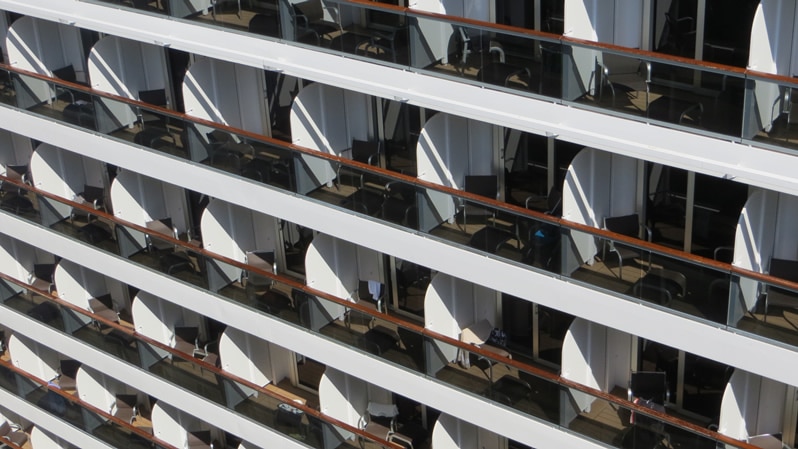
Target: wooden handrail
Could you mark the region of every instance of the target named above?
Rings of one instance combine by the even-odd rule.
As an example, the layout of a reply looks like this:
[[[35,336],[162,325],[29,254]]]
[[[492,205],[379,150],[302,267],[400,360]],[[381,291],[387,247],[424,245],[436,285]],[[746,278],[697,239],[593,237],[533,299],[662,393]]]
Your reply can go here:
[[[76,395],[70,394],[61,389],[51,385],[48,381],[39,378],[15,366],[9,361],[0,360],[0,366],[12,371],[17,374],[35,383],[47,388],[49,392],[56,394],[63,398],[67,401],[75,404],[82,408],[86,409],[93,413],[97,414],[130,432],[139,436],[166,449],[177,449],[176,447],[146,431],[100,409],[89,403],[82,400]],[[3,443],[8,443],[3,439]]]
[[[50,301],[79,314],[86,316],[97,322],[129,337],[155,347],[187,362],[197,365],[203,369],[257,391],[281,402],[287,403],[309,415],[353,433],[383,446],[395,449],[402,449],[401,445],[381,439],[358,428],[328,415],[322,413],[306,405],[297,403],[292,399],[224,370],[186,353],[177,350],[152,338],[95,314],[88,310],[75,305],[57,296],[45,291],[37,289],[22,281],[9,276],[4,273],[0,273],[0,279],[14,284],[35,294],[46,298]]]
[[[233,265],[298,289],[306,293],[360,312],[414,332],[458,348],[505,364],[546,380],[616,404],[625,408],[654,416],[677,427],[683,427],[707,437],[720,440],[727,438],[729,444],[740,444],[740,442],[700,427],[670,415],[652,413],[650,409],[645,408],[626,400],[572,381],[537,367],[517,360],[499,356],[495,353],[430,330],[395,315],[379,312],[360,304],[351,302],[301,284],[290,278],[272,273],[189,245],[185,242],[170,237],[166,235],[153,233],[145,228],[141,229],[155,235],[160,239],[169,240],[184,247],[190,251],[199,252],[211,258]],[[12,282],[73,310],[91,317],[104,324],[161,349],[197,364],[208,370],[270,395],[281,401],[290,403],[291,400],[208,364],[143,335],[139,334],[120,325],[106,320],[83,309],[66,302],[48,293],[35,289],[20,281],[0,273],[0,278]],[[118,224],[122,221],[111,217]],[[315,413],[311,408],[308,413]]]

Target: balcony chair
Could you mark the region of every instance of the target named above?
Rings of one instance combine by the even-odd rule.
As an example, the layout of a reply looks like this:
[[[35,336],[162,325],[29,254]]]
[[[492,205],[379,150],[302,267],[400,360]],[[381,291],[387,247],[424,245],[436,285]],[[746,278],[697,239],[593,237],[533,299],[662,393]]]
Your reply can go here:
[[[71,89],[65,87],[55,86],[55,96],[57,100],[67,95],[68,99],[68,103],[63,109],[64,118],[68,121],[79,126],[93,128],[95,124],[95,115],[94,106],[89,95],[81,92],[76,92]],[[72,83],[87,86],[89,84],[78,81],[76,72],[73,65],[71,64],[52,71],[53,76],[61,80]]]
[[[58,386],[63,390],[76,390],[77,385],[76,380],[78,370],[82,364],[75,360],[60,360],[57,379]]]
[[[250,300],[254,300],[259,296],[258,291],[268,290],[272,287],[274,283],[273,279],[248,271],[243,271],[241,281],[245,286],[247,296]],[[245,263],[276,275],[278,268],[274,251],[247,251],[245,255]]]
[[[5,440],[19,447],[23,447],[28,441],[28,435],[23,431],[19,425],[12,423],[6,420],[0,425],[0,441]]]
[[[464,186],[463,191],[493,200],[498,199],[498,177],[495,175],[466,175],[464,179]],[[463,218],[463,230],[467,232],[466,228],[469,216],[486,218],[495,216],[495,210],[459,198],[455,200],[461,203],[458,206]]]
[[[196,352],[202,350],[199,340],[199,328],[196,326],[175,326],[173,330],[173,348],[183,353],[193,357]]]
[[[381,219],[413,229],[418,229],[418,209],[416,205],[416,190],[412,185],[395,182],[391,182],[385,185],[384,200],[381,207]]]
[[[119,313],[115,309],[111,294],[105,294],[88,300],[89,307],[89,311],[110,322],[119,323],[120,319]],[[100,322],[95,320],[94,323],[99,330],[102,330],[102,326]]]
[[[661,305],[666,306],[675,298],[684,298],[686,295],[686,277],[683,273],[663,268],[656,267],[649,269],[647,273],[634,284],[632,290],[632,295],[638,298],[656,302]]]
[[[764,321],[766,322],[770,306],[795,309],[798,308],[798,292],[794,292],[786,289],[774,286],[765,286],[762,291],[760,296],[764,299],[765,310],[764,311]],[[798,282],[798,261],[788,260],[775,258],[771,258],[768,273],[772,276],[780,278],[792,282]]]
[[[105,189],[102,187],[98,187],[85,184],[82,191],[76,194],[72,200],[78,204],[90,207],[96,210],[102,210],[106,213],[105,202]],[[87,223],[91,221],[92,214],[82,209],[72,208],[70,215],[70,221],[74,222],[75,217],[82,216],[86,216]]]
[[[125,422],[131,424],[136,420],[139,415],[139,407],[137,403],[137,394],[116,394],[115,398],[115,402],[112,408],[111,414],[116,417]]]
[[[155,149],[161,148],[165,145],[170,144],[174,145],[175,141],[174,137],[168,128],[168,117],[153,113],[148,112],[138,108],[137,114],[141,130],[135,135],[134,140],[135,143]],[[168,101],[165,89],[148,90],[138,91],[138,100],[144,103],[164,108],[168,108]],[[171,142],[163,139],[169,138]]]
[[[28,165],[8,165],[4,166],[0,165],[1,174],[10,179],[21,183],[31,185],[28,173]],[[19,195],[24,195],[25,191],[16,185],[14,184],[0,181],[0,197],[10,194]]]
[[[629,215],[604,218],[604,229],[608,231],[629,237],[639,238],[641,227],[638,214],[631,214]],[[615,242],[609,239],[605,242],[602,259],[606,261],[606,252],[614,253],[618,257],[619,276],[622,281],[623,265],[624,260],[635,259],[641,257],[641,250],[629,247]],[[651,242],[651,231],[646,227],[642,227],[645,229],[647,240]]]
[[[398,414],[398,409],[395,404],[383,404],[369,401],[366,412],[359,420],[359,428],[379,439],[389,440],[396,430],[396,417]],[[358,438],[361,448],[365,448],[365,442],[362,438]]]
[[[251,18],[248,25],[248,29],[250,33],[259,34],[276,38],[279,38],[281,35],[279,15],[275,13],[268,14],[264,13],[258,13]]]
[[[382,146],[381,142],[373,142],[354,139],[351,148],[341,153],[349,153],[351,160],[373,166],[379,166],[382,154]],[[337,169],[336,177],[338,185],[351,185],[359,188],[363,188],[368,180],[365,173],[358,169],[351,167],[340,165]],[[344,182],[345,179],[350,182]]]
[[[320,45],[322,38],[329,41],[328,47],[335,38],[340,38],[343,33],[339,11],[337,6],[329,6],[324,4],[323,0],[307,0],[300,3],[294,3],[290,11],[294,12],[293,18],[296,26],[305,32],[314,32]]]
[[[33,288],[49,293],[53,293],[55,291],[54,276],[56,265],[55,263],[49,263],[45,264],[34,264],[33,271],[29,273],[28,282]]]
[[[249,144],[241,142],[237,142],[235,138],[229,133],[219,130],[214,130],[206,134],[209,142],[210,164],[213,165],[218,159],[229,160],[233,160],[236,171],[240,172],[242,166],[241,159],[247,156],[254,156],[254,148]]]
[[[665,372],[649,372],[639,371],[631,373],[627,394],[628,400],[634,403],[661,413],[665,412],[665,404],[669,399],[669,392]],[[664,448],[671,447],[669,435],[665,431],[665,426],[662,422],[650,417],[632,412],[630,419],[632,425],[622,437],[621,447],[626,449],[647,448]]]

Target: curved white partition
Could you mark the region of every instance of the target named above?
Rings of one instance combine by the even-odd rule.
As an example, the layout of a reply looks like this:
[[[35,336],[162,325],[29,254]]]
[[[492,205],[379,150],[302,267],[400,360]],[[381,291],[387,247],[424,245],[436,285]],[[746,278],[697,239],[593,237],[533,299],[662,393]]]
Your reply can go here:
[[[293,364],[291,351],[231,327],[227,327],[220,338],[219,351],[222,369],[255,384],[263,386],[271,382],[277,383],[283,379],[290,376]]]
[[[432,433],[432,447],[435,449],[499,449],[505,447],[506,440],[497,434],[493,433],[469,423],[458,419],[446,414],[441,414],[435,424]]]
[[[783,425],[785,397],[787,393],[786,385],[739,369],[735,369],[724,392],[721,406],[718,432],[733,438],[748,441],[751,436],[781,434]]]
[[[442,273],[438,273],[432,280],[426,292],[424,306],[425,328],[458,340],[463,329],[482,320],[487,320],[492,328],[501,324],[496,312],[497,308],[497,291]],[[436,372],[448,363],[456,361],[458,356],[458,351],[456,347],[436,341],[438,352],[443,358],[433,362],[427,367],[428,373]]]
[[[342,298],[351,298],[358,285],[357,259],[358,255],[357,245],[324,234],[317,234],[309,246],[305,257],[306,281],[307,285],[324,292]],[[330,321],[342,317],[344,310],[343,306],[325,301],[320,305],[326,309]]]
[[[246,253],[252,251],[260,251],[275,252],[277,248],[277,219],[273,217],[219,200],[211,200],[203,213],[200,225],[204,248],[218,254],[243,263],[246,262]],[[236,267],[225,264],[221,264],[216,267],[225,273],[228,283],[240,279],[242,270]]]
[[[0,169],[5,176],[5,167],[11,165],[28,165],[33,151],[33,147],[32,140],[25,136],[0,129]]]
[[[314,82],[300,91],[291,107],[290,122],[292,143],[312,149],[340,156],[351,157],[344,151],[352,147],[352,139],[369,140],[369,131],[371,99],[368,95]],[[336,175],[334,165],[319,158],[302,158],[307,165],[308,173],[298,172],[297,186],[298,192],[304,194],[322,185],[331,183]]]
[[[166,65],[166,51],[163,47],[113,36],[106,36],[96,43],[92,49],[88,58],[88,69],[93,88],[119,96],[137,100],[141,98],[140,92],[162,89],[169,105],[171,96],[171,92]],[[131,125],[137,120],[137,109],[117,102],[104,101],[103,105],[107,113],[106,120],[100,124],[102,131],[108,131]],[[167,106],[160,103],[158,106]]]
[[[200,316],[195,313],[146,292],[140,291],[132,302],[132,314],[136,331],[163,344],[173,347],[178,343],[176,339],[176,328],[183,327],[197,327],[200,334],[202,330]],[[193,340],[189,344],[194,345]]]
[[[33,267],[36,262],[36,258],[35,249],[29,245],[7,236],[0,234],[0,271],[23,282],[27,282],[31,273],[33,272]],[[20,290],[22,289],[9,284],[10,287]]]
[[[599,228],[604,227],[604,218],[627,215],[637,212],[636,197],[638,179],[637,160],[627,157],[588,148],[585,148],[574,157],[567,172],[563,188],[563,217],[571,221]],[[577,257],[568,259],[574,265],[567,267],[569,272],[575,270],[580,263],[591,263],[598,249],[594,237],[583,233],[573,233],[572,238]]]
[[[319,394],[320,410],[324,414],[353,426],[358,427],[362,416],[366,411],[369,399],[369,384],[364,381],[340,371],[327,367],[319,382]],[[341,437],[345,439],[350,438],[353,434],[343,430],[339,427],[335,427]]]
[[[497,175],[501,180],[503,170],[499,170],[498,159],[494,150],[497,128],[490,124],[443,113],[438,113],[428,120],[422,128],[416,149],[417,166],[419,179],[463,190],[465,175]],[[455,203],[450,196],[439,192],[427,191],[428,199],[420,204],[419,220],[422,231],[428,231],[445,221],[452,221],[457,210]],[[499,185],[500,197],[503,197],[503,190]]]
[[[210,426],[197,418],[159,400],[152,408],[152,414],[151,416],[154,436],[177,448],[185,448],[189,447],[189,433],[193,432],[210,430]]]
[[[126,393],[126,387],[123,383],[104,374],[92,368],[82,365],[78,372],[76,379],[77,389],[79,399],[109,414],[113,414],[116,406],[116,395]]]
[[[127,295],[125,286],[118,281],[64,259],[59,262],[53,279],[58,287],[59,297],[64,300],[79,307],[89,310],[89,299],[110,294],[114,305],[114,310],[121,310],[127,308],[126,299]]]
[[[84,186],[88,185],[100,187],[104,186],[103,163],[97,160],[93,159],[43,143],[38,146],[32,155],[30,165],[30,173],[36,187],[69,200],[74,200],[77,195],[84,191]],[[62,203],[48,201],[51,210],[57,211],[61,218],[70,217],[71,207]]]
[[[30,433],[30,444],[33,449],[66,449],[70,447],[68,443],[64,441],[52,434],[36,426],[32,426]]]
[[[210,58],[204,58],[196,61],[190,66],[184,80],[183,95],[186,113],[192,116],[216,122],[264,135],[271,135],[269,112],[267,106],[269,100],[253,93],[266,92],[264,70]]]
[[[47,21],[28,16],[23,16],[13,22],[9,28],[5,43],[8,54],[8,63],[22,69],[53,77],[54,70],[72,66],[77,81],[88,82],[86,68],[79,28],[60,23]],[[32,79],[19,79],[16,83],[23,84],[29,95],[18,99],[20,107],[29,107],[39,103],[52,101],[55,93],[46,82]]]
[[[49,381],[55,378],[58,374],[58,369],[60,365],[60,361],[58,353],[27,338],[17,334],[12,334],[8,342],[8,352],[13,365],[33,376],[45,381]]]
[[[147,223],[155,220],[170,219],[173,227],[180,233],[187,231],[189,221],[185,191],[178,187],[141,174],[125,170],[118,173],[111,186],[110,194],[111,200],[114,205],[114,215],[120,218],[138,225],[147,227]],[[140,233],[133,233],[129,236],[135,243],[139,249],[145,248],[145,236]]]

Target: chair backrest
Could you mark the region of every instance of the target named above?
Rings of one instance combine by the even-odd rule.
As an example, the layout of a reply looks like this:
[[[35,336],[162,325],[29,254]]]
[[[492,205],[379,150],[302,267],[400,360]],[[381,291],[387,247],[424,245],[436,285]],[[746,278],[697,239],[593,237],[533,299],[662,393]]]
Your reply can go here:
[[[150,104],[158,106],[167,106],[168,103],[165,89],[157,89],[153,90],[146,90],[138,92],[139,97],[139,101]]]
[[[798,282],[798,261],[788,260],[775,258],[771,258],[769,269],[769,274],[789,281]]]
[[[354,139],[352,143],[352,159],[359,162],[375,165],[379,163],[379,159],[378,158],[381,151],[381,147],[380,142],[374,142],[358,140]]]
[[[464,189],[466,192],[486,197],[492,199],[496,199],[498,196],[498,177],[495,175],[465,175]]]
[[[53,281],[53,276],[55,269],[55,264],[35,264],[33,272],[35,277],[41,280],[52,283]]]
[[[54,69],[52,72],[54,76],[64,81],[75,83],[77,82],[76,72],[72,64],[66,66],[58,69]]]
[[[604,228],[612,232],[630,237],[639,237],[640,225],[638,214],[637,213],[628,215],[615,217],[608,217],[604,219]]]
[[[639,371],[631,373],[629,389],[632,395],[638,398],[649,400],[664,406],[668,391],[666,373],[655,371]]]
[[[250,32],[273,37],[280,37],[280,29],[279,16],[275,14],[266,14],[260,13],[253,16],[249,23],[248,28]]]
[[[82,197],[87,201],[91,202],[97,200],[102,200],[104,196],[104,187],[99,187],[93,186],[86,184],[83,189]]]
[[[112,296],[110,293],[106,293],[108,294],[101,295],[94,298],[92,298],[101,304],[109,309],[113,309],[114,307]]]

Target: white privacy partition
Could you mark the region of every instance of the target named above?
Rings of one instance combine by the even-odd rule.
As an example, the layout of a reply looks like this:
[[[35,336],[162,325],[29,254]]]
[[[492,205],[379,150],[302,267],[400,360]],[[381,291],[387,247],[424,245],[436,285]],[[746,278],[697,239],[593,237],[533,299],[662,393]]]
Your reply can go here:
[[[30,171],[35,187],[69,200],[74,200],[77,194],[83,192],[85,185],[100,187],[104,186],[102,162],[43,143],[37,147],[31,158]],[[51,201],[47,201],[50,210],[57,214],[60,219],[70,217],[71,207],[65,204]]]
[[[150,221],[169,218],[179,233],[186,232],[188,225],[186,198],[185,191],[179,187],[130,171],[124,170],[117,175],[111,187],[111,200],[114,205],[114,213],[117,217],[144,227]],[[137,233],[131,235],[139,249],[145,248],[144,234]]]
[[[8,60],[10,64],[18,68],[53,77],[53,71],[71,65],[74,70],[77,81],[84,82],[88,81],[79,28],[60,23],[47,21],[28,16],[23,16],[13,22],[8,32],[5,44],[8,54]],[[50,89],[45,82],[39,81],[25,80],[24,84],[28,94],[19,106],[24,107],[51,100],[54,93]]]
[[[198,333],[202,334],[202,329],[200,317],[197,313],[183,308],[146,292],[140,291],[132,303],[132,315],[136,331],[163,344],[173,347],[179,342],[176,329],[182,327],[196,327]],[[190,340],[189,344],[193,346],[195,342]]]
[[[798,238],[793,231],[795,220],[798,220],[798,197],[775,192],[758,190],[749,197],[741,213],[735,235],[735,243],[733,265],[757,272],[768,272],[771,259],[798,260]],[[758,282],[745,278],[740,278],[741,291],[747,310],[753,310],[759,297],[760,292]],[[738,311],[735,319],[742,318],[742,314]]]
[[[135,394],[135,391],[131,390],[123,383],[92,368],[82,365],[78,372],[76,380],[79,399],[109,414],[114,414],[116,406],[116,394]]]
[[[785,396],[787,392],[786,385],[774,381],[736,368],[724,390],[721,406],[718,432],[733,438],[745,441],[751,436],[770,434],[780,434],[783,428]]]
[[[368,140],[370,134],[369,125],[372,121],[370,113],[370,99],[368,95],[318,83],[314,83],[302,89],[296,97],[291,109],[290,120],[292,143],[308,148],[339,156],[352,157],[343,151],[351,148],[353,139]],[[304,194],[322,185],[330,183],[336,177],[335,167],[330,163],[320,159],[303,157],[305,169],[297,172],[297,193]],[[302,164],[296,164],[300,169]]]
[[[30,432],[30,443],[32,448],[37,449],[66,449],[72,447],[70,444],[62,440],[56,436],[36,426],[33,426]]]
[[[496,138],[497,128],[490,124],[442,113],[438,113],[427,121],[421,131],[416,150],[419,179],[454,188],[463,189],[466,175],[496,175],[502,179],[500,165],[494,149]],[[456,212],[455,203],[451,196],[439,192],[427,191],[427,199],[420,204],[421,210],[419,215],[421,230],[428,231],[445,221],[452,221]]]
[[[152,418],[153,432],[154,436],[177,448],[188,448],[189,432],[193,432],[206,430],[210,430],[210,426],[206,423],[162,401],[158,401],[152,408]]]
[[[8,342],[8,352],[13,365],[31,375],[45,381],[49,381],[55,378],[58,374],[58,369],[60,365],[60,361],[58,353],[23,336],[16,334],[12,334]]]
[[[319,399],[321,413],[358,428],[361,417],[368,407],[368,384],[364,381],[340,371],[327,367],[320,381],[319,388]],[[334,427],[342,438],[347,439],[354,435],[338,427]]]
[[[748,67],[756,71],[787,76],[792,76],[796,72],[790,69],[796,66],[796,62],[792,60],[794,27],[798,25],[795,21],[795,2],[788,2],[776,0],[762,0],[757,7],[752,24],[750,42]],[[783,103],[784,99],[783,93],[775,83],[756,82],[755,89],[756,115],[744,132],[745,137],[752,138],[763,129],[770,132],[773,122],[789,105]],[[739,30],[741,34],[747,30]]]
[[[277,248],[277,220],[273,217],[219,200],[211,200],[203,213],[200,225],[204,248],[218,254],[243,263],[246,262],[246,253],[250,251],[263,251],[274,252]],[[221,264],[216,267],[225,276],[225,284],[241,279],[242,269],[225,264]]]
[[[432,447],[435,449],[500,449],[506,447],[506,440],[498,435],[469,423],[458,419],[446,414],[441,414],[435,423],[432,435]]]
[[[602,391],[610,391],[617,386],[624,387],[628,385],[631,368],[630,349],[633,337],[629,334],[618,331],[577,317],[570,326],[563,341],[561,375],[565,378]],[[571,390],[576,405],[579,411],[589,411],[590,406],[595,398],[582,393]]]
[[[126,39],[115,36],[106,36],[95,44],[90,53],[88,60],[88,69],[93,88],[119,96],[132,99],[140,99],[139,92],[148,90],[165,89],[167,98],[171,98],[164,48],[159,46]],[[137,119],[136,109],[118,102],[102,101],[109,123],[103,123],[101,131],[106,132],[132,125]]]
[[[597,150],[585,148],[573,160],[567,172],[563,188],[563,218],[575,222],[598,228],[604,228],[604,218],[633,214],[636,210],[637,184],[637,160]],[[565,268],[570,272],[576,269],[580,263],[591,263],[597,251],[596,241],[593,236],[582,233],[573,233],[572,238],[577,257],[569,259],[573,265]]]
[[[267,106],[264,70],[209,58],[196,60],[189,68],[183,83],[183,94],[186,113],[192,116],[209,120],[263,135],[271,135],[269,112]]]
[[[31,139],[25,136],[0,129],[0,166],[17,165],[25,165],[29,164],[33,149],[33,145]]]
[[[494,290],[439,272],[432,280],[426,292],[424,305],[425,327],[430,330],[458,340],[463,329],[482,320],[487,320],[492,326],[500,326],[500,321],[497,315],[497,294]],[[456,347],[434,341],[438,348],[438,353],[442,355],[444,359],[429,362],[431,366],[426,367],[429,374],[436,372],[448,363],[457,360],[458,351]]]
[[[113,301],[113,310],[121,310],[126,308],[126,288],[122,283],[67,260],[62,259],[59,263],[54,276],[54,281],[58,288],[59,298],[81,308],[89,310],[89,299],[110,294]],[[90,320],[86,317],[86,322]]]
[[[291,374],[293,359],[290,351],[284,348],[231,327],[227,327],[221,336],[219,343],[219,352],[222,369],[257,385],[264,386],[271,382],[277,383]]]
[[[305,256],[306,282],[308,286],[332,295],[342,298],[350,298],[358,285],[357,245],[320,233],[312,241]],[[325,311],[330,321],[343,316],[344,307],[330,302],[325,301],[319,304]]]
[[[28,245],[15,239],[0,234],[0,272],[24,282],[28,282],[28,277],[31,272],[36,261],[35,249]],[[20,291],[22,290],[14,285],[9,284],[10,287]]]

